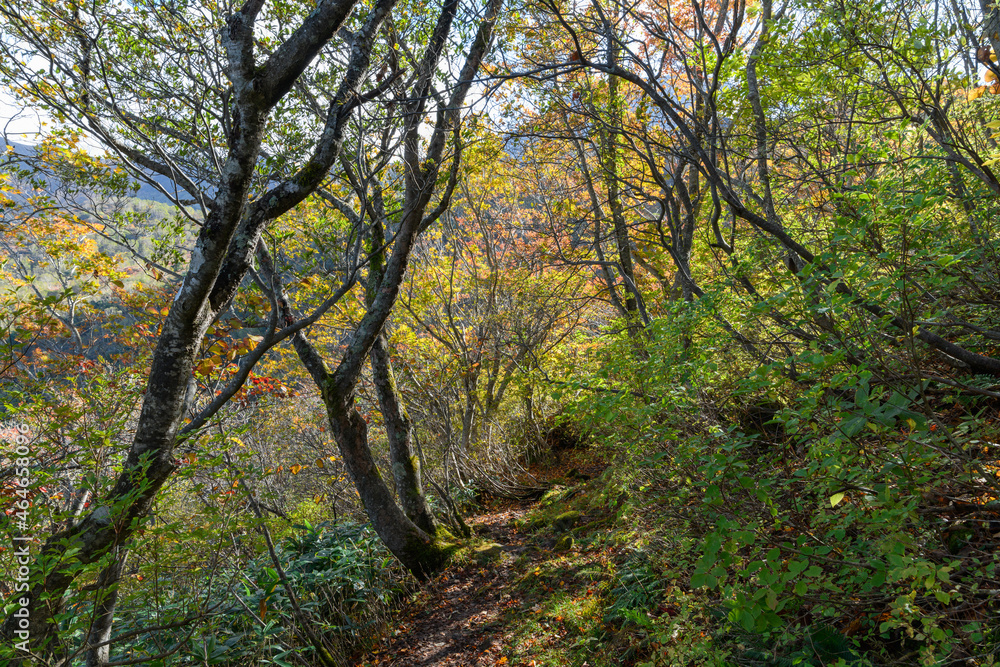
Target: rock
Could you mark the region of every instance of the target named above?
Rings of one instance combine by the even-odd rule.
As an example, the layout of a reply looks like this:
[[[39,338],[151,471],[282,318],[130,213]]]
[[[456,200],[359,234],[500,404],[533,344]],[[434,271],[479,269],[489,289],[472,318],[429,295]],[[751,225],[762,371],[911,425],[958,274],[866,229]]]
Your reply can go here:
[[[545,527],[548,522],[542,517],[535,516],[530,519],[523,524],[525,529],[530,532],[534,532],[539,530]]]
[[[581,512],[571,510],[561,514],[553,521],[552,525],[556,533],[564,533],[572,529],[581,515]]]
[[[563,552],[568,551],[573,548],[574,540],[570,534],[565,534],[557,540],[553,548],[554,552]]]
[[[487,543],[474,548],[473,553],[476,559],[481,562],[498,560],[502,557],[503,550],[501,545],[494,543]]]

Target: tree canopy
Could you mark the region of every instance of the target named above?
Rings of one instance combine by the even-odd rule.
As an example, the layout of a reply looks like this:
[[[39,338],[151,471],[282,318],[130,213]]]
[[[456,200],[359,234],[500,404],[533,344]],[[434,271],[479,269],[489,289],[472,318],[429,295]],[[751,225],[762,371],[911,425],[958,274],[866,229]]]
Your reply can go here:
[[[7,429],[0,432],[0,507],[4,507],[2,660],[11,664],[344,664],[371,651],[376,617],[400,605],[401,591],[482,556],[473,513],[500,501],[572,503],[567,484],[594,492],[633,550],[617,569],[673,582],[634,599],[612,586],[594,603],[610,624],[596,645],[643,630],[629,664],[992,664],[997,647],[997,406],[1000,372],[996,211],[1000,197],[1000,10],[988,3],[702,1],[318,0],[312,1],[0,0],[0,74],[16,106],[46,119],[30,142],[7,137],[0,184],[0,393]],[[561,516],[550,548],[564,554],[592,527]],[[620,664],[583,639],[572,648],[572,664]],[[602,475],[558,470],[570,450]],[[664,602],[675,585],[685,590],[685,603]]]

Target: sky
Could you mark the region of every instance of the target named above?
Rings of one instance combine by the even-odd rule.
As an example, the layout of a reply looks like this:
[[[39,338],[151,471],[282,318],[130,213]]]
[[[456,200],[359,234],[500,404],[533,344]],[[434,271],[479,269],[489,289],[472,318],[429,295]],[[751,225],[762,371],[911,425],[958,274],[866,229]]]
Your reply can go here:
[[[9,139],[20,143],[33,145],[37,143],[40,126],[47,119],[36,110],[23,110],[8,93],[4,92],[0,95],[0,132]]]

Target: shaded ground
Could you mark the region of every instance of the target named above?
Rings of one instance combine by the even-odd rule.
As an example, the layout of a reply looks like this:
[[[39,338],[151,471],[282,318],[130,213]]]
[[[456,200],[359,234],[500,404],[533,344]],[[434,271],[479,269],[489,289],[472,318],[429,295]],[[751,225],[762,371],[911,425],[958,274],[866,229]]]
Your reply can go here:
[[[502,612],[518,603],[509,594],[512,580],[521,570],[514,567],[516,558],[530,548],[526,537],[514,528],[515,522],[523,517],[532,503],[523,502],[472,519],[471,523],[483,537],[502,546],[503,552],[499,560],[478,563],[473,560],[451,568],[428,584],[414,602],[404,609],[394,635],[386,639],[382,647],[367,659],[364,665],[392,667],[469,666],[494,665],[502,660]]]
[[[587,577],[579,578],[581,562],[590,561],[579,547],[563,553],[555,550],[556,535],[537,520],[532,526],[526,519],[537,503],[530,501],[503,501],[495,503],[487,512],[468,520],[480,539],[501,545],[501,554],[480,559],[473,555],[459,561],[424,587],[414,600],[397,613],[394,632],[359,663],[363,667],[479,667],[499,665],[562,665],[562,660],[545,659],[536,649],[566,637],[573,629],[565,627],[560,605],[554,601],[567,596],[587,602],[597,599]],[[604,465],[581,463],[569,478],[579,480],[599,473]],[[598,517],[581,514],[577,521],[580,526]],[[526,656],[538,653],[538,661]]]

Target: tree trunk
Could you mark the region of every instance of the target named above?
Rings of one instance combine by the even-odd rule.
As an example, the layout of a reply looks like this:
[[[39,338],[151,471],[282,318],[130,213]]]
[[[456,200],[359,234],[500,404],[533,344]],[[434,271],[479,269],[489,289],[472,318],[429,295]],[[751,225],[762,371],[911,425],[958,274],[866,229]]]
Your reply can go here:
[[[382,287],[392,286],[372,303],[348,346],[348,351],[335,371],[331,373],[317,350],[300,330],[292,338],[292,344],[301,362],[319,388],[334,438],[346,467],[374,529],[390,552],[417,578],[423,580],[443,567],[451,551],[437,540],[438,531],[428,532],[411,521],[396,502],[392,492],[382,477],[369,445],[367,424],[355,405],[355,389],[364,356],[361,350],[375,348],[394,296],[387,304],[384,298],[397,289],[403,275],[399,263],[404,260],[399,247],[390,263],[390,277]],[[261,274],[271,288],[285,322],[294,322],[295,318],[288,299],[267,249],[261,243],[258,247],[258,257]],[[402,235],[401,242],[409,243],[411,231]]]
[[[369,356],[373,379],[385,425],[389,447],[390,461],[397,494],[402,509],[406,516],[422,530],[430,535],[436,535],[437,527],[423,493],[419,460],[412,444],[412,423],[400,397],[388,352],[385,334],[380,332],[372,344]],[[366,293],[366,307],[373,307],[385,275],[385,235],[382,220],[376,219],[372,223],[371,238],[372,253]],[[377,191],[376,206],[380,216],[385,216],[381,200],[381,193]]]
[[[366,311],[351,336],[336,368],[331,373],[318,352],[299,330],[291,341],[301,361],[319,388],[341,455],[374,528],[385,545],[413,575],[422,580],[445,565],[451,550],[437,539],[440,532],[432,536],[413,523],[396,503],[378,468],[369,446],[367,427],[355,404],[355,392],[364,361],[377,343],[398,296],[417,235],[441,215],[448,204],[455,185],[460,149],[457,145],[448,187],[434,210],[424,217],[439,175],[447,137],[459,124],[459,112],[491,40],[494,23],[501,6],[501,0],[491,0],[461,73],[461,81],[455,89],[447,107],[440,112],[424,158],[420,159],[420,137],[417,131],[432,77],[458,7],[457,0],[447,0],[432,34],[414,91],[414,103],[407,118],[404,147],[405,203],[388,258],[374,246],[372,257],[375,274],[371,276]],[[258,255],[264,276],[270,276],[275,295],[281,300],[284,320],[290,324],[294,318],[264,246],[258,244]]]
[[[437,526],[423,493],[420,462],[412,444],[412,424],[399,395],[390,359],[385,346],[384,334],[376,339],[369,354],[376,391],[385,423],[389,447],[391,465],[397,493],[401,507],[406,516],[422,530],[430,535],[436,535]]]
[[[307,166],[251,203],[250,188],[270,112],[354,9],[355,0],[321,3],[278,50],[279,54],[262,64],[254,58],[254,21],[263,3],[248,3],[226,19],[227,29],[221,32],[227,60],[221,64],[232,84],[228,105],[232,110],[226,161],[189,261],[188,269],[164,322],[153,358],[135,436],[118,479],[86,517],[47,539],[34,564],[31,590],[17,596],[26,599],[31,650],[56,665],[65,653],[54,618],[62,611],[65,594],[79,574],[130,538],[141,518],[147,514],[158,492],[176,468],[172,453],[181,427],[188,385],[205,331],[232,299],[249,268],[246,247],[252,252],[267,223],[304,200],[322,181],[339,153],[347,120],[357,101],[357,88],[368,68],[372,39],[396,0],[380,0],[359,31],[365,42],[353,51],[346,74],[329,109],[326,127]],[[86,100],[77,109],[92,131],[116,151],[146,166],[156,163],[146,154],[116,141]],[[0,636],[8,640],[19,638],[22,619],[9,614],[0,630]],[[195,187],[189,183],[178,183],[180,188]]]
[[[118,583],[127,560],[128,552],[124,546],[119,546],[115,551],[113,559],[98,578],[98,587],[94,608],[94,619],[90,629],[87,642],[90,647],[87,652],[86,667],[105,667],[110,659],[110,640],[114,617],[114,611],[118,596]]]
[[[344,463],[353,480],[373,527],[384,544],[414,576],[422,580],[441,569],[447,561],[450,550],[432,536],[410,521],[395,501],[391,491],[381,476],[368,444],[367,424],[356,408],[353,394],[343,398],[329,388],[332,384],[328,382],[323,397],[332,431],[339,446]]]
[[[617,76],[608,76],[610,129],[603,131],[603,153],[602,160],[608,194],[608,201],[618,254],[618,264],[624,286],[623,301],[626,313],[626,325],[630,338],[638,340],[642,332],[642,322],[639,311],[639,293],[631,253],[631,244],[622,204],[619,179],[619,166],[618,135],[621,130],[624,103],[619,89],[619,82]],[[607,41],[607,60],[609,68],[617,67],[619,44],[612,22],[604,19]]]

